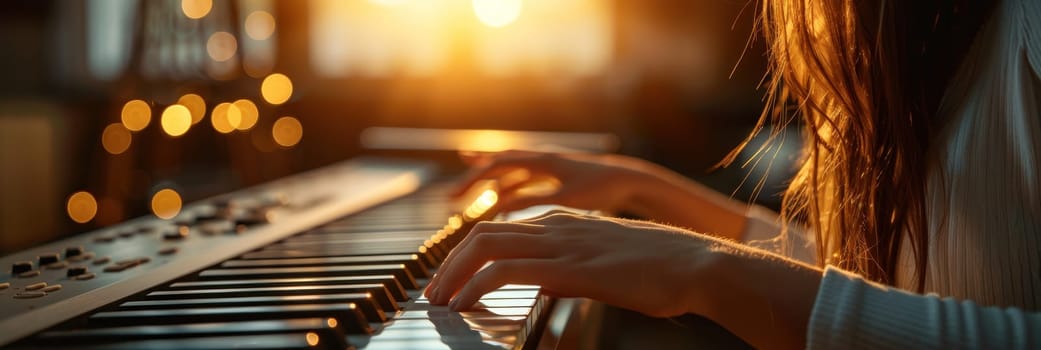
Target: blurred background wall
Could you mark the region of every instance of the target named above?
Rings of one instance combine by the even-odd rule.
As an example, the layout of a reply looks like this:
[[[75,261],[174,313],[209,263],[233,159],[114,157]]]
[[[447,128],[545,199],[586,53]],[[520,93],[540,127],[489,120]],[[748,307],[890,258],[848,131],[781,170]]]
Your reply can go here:
[[[5,1],[0,20],[0,254],[154,212],[172,199],[153,197],[163,189],[172,189],[180,201],[191,201],[368,153],[358,141],[361,131],[374,126],[591,132],[617,134],[621,152],[653,160],[744,200],[751,198],[758,182],[768,175],[757,200],[774,206],[798,145],[796,135],[790,135],[768,168],[769,160],[710,171],[750,130],[762,109],[760,82],[764,74],[763,46],[752,35],[756,6],[747,0],[305,0],[121,0],[43,1]],[[749,151],[738,163],[752,159]]]

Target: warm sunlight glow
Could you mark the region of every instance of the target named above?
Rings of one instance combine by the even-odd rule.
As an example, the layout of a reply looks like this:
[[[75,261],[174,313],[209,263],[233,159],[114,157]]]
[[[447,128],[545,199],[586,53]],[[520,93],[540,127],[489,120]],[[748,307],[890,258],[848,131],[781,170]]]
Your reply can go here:
[[[151,118],[151,108],[147,103],[141,100],[131,100],[126,103],[123,108],[121,114],[121,119],[124,126],[131,131],[138,131],[142,130],[149,125]]]
[[[503,27],[517,20],[520,15],[522,8],[522,0],[473,0],[473,9],[478,19],[487,26],[498,28]]]
[[[93,219],[97,213],[98,206],[95,197],[88,192],[81,191],[73,194],[67,199],[67,213],[72,220],[78,223],[86,223]]]
[[[454,215],[450,217],[448,221],[448,225],[454,230],[461,228],[463,223],[462,218],[458,215]]]
[[[499,152],[508,150],[514,147],[517,143],[513,134],[496,130],[475,130],[467,135],[465,139],[460,140],[460,149],[463,150],[481,152]]]
[[[213,61],[223,62],[232,58],[236,54],[237,48],[237,40],[233,35],[227,32],[216,32],[211,35],[207,41],[206,46],[207,52]]]
[[[498,197],[497,193],[493,190],[487,189],[479,196],[474,201],[464,212],[464,217],[469,220],[473,220],[479,218],[495,205],[497,203]]]
[[[392,6],[399,5],[405,2],[407,0],[369,0],[369,2],[385,6]]]
[[[192,119],[192,125],[196,124],[203,120],[206,112],[206,105],[204,99],[199,95],[190,93],[182,96],[178,99],[177,104],[184,106],[190,111]]]
[[[312,332],[308,332],[306,335],[306,340],[309,346],[317,346],[319,343],[319,337],[316,333]]]
[[[277,119],[272,128],[272,136],[276,143],[284,147],[291,147],[297,144],[301,139],[303,134],[302,125],[296,118],[287,116]]]
[[[293,92],[293,87],[291,79],[284,74],[276,73],[268,76],[263,80],[261,87],[261,94],[265,101],[274,105],[279,105],[284,103],[289,100]]]
[[[251,129],[257,122],[259,118],[259,110],[253,102],[247,99],[241,99],[234,102],[233,105],[239,113],[239,122],[235,123],[235,128],[243,131]]]
[[[258,10],[249,14],[246,19],[244,25],[246,34],[253,40],[265,40],[271,37],[275,31],[276,25],[275,19],[268,11]]]
[[[188,131],[192,124],[192,115],[188,108],[178,104],[167,107],[162,113],[160,122],[164,132],[173,137],[178,137],[183,135]]]
[[[102,144],[104,149],[109,153],[115,155],[122,154],[130,147],[132,140],[132,133],[120,123],[112,123],[103,130],[102,137]]]
[[[241,112],[237,107],[230,103],[221,103],[215,106],[211,114],[211,123],[215,130],[221,133],[226,134],[234,131],[241,122]]]
[[[154,194],[151,200],[151,209],[154,215],[162,219],[170,219],[176,216],[181,211],[182,201],[180,195],[175,191],[171,189],[162,189]]]
[[[212,0],[181,0],[181,9],[185,16],[192,19],[199,19],[205,17],[209,13],[212,8]]]

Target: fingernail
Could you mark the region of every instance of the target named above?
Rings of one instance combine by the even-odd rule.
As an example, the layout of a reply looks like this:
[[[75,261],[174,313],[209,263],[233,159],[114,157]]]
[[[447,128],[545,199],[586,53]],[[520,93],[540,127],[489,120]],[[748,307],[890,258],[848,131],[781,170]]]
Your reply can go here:
[[[450,310],[455,311],[459,311],[460,298],[456,297],[458,298],[456,298],[450,302],[448,306]]]
[[[429,299],[431,302],[435,302],[439,301],[439,290],[438,286],[434,286],[433,290],[431,291]]]

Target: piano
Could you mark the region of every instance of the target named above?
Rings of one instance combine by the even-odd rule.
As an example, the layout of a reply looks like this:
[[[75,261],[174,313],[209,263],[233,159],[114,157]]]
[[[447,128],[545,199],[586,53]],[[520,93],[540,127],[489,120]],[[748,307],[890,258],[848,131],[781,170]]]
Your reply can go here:
[[[444,258],[477,221],[503,219],[494,209],[495,191],[478,189],[461,200],[452,200],[448,194],[457,179],[431,162],[363,157],[186,205],[172,220],[144,217],[2,257],[0,264],[10,269],[0,276],[0,347],[18,349],[533,349],[685,347],[695,344],[743,348],[743,343],[701,318],[657,320],[582,299],[555,299],[540,294],[537,286],[509,285],[487,295],[471,311],[455,312],[428,303],[421,291]],[[604,336],[597,332],[606,326],[642,328],[653,337]],[[673,338],[653,334],[671,328]]]

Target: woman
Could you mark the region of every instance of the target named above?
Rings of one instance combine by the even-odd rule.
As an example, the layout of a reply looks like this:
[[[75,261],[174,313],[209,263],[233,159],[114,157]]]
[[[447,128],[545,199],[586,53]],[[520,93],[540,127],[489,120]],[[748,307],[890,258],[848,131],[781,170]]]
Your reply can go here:
[[[551,294],[589,297],[657,317],[694,313],[710,317],[756,347],[1041,348],[1041,173],[1041,1],[1027,0],[991,2],[953,1],[902,1],[776,0],[763,5],[761,20],[772,58],[771,106],[763,116],[782,126],[799,114],[806,126],[807,141],[801,168],[785,194],[780,220],[760,208],[748,208],[655,165],[627,157],[509,152],[470,158],[477,166],[468,184],[525,169],[536,179],[552,176],[562,184],[557,193],[533,198],[517,194],[524,182],[500,190],[500,209],[507,210],[545,203],[634,214],[665,224],[559,213],[524,221],[479,224],[449,257],[426,291],[431,301],[460,309],[471,306],[481,295],[506,283],[538,284]]]

